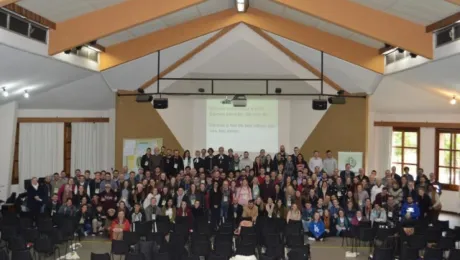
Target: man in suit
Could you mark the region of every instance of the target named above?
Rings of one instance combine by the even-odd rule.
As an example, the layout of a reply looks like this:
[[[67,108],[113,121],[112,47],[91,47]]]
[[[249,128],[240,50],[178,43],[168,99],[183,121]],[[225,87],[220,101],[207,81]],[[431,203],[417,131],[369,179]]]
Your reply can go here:
[[[157,147],[154,148],[154,153],[151,158],[152,158],[152,163],[151,172],[155,172],[154,171],[158,166],[161,169],[163,169],[163,157],[160,153],[160,149]]]
[[[151,151],[151,148],[147,148],[146,153],[142,156],[141,160],[141,164],[140,166],[145,170],[143,171],[151,170],[151,167],[153,167],[153,163]]]
[[[348,162],[345,166],[345,170],[344,170],[340,172],[340,176],[341,178],[343,183],[346,183],[346,179],[349,177],[353,180],[354,176],[355,178],[355,174],[352,170],[351,172],[351,166]]]
[[[31,184],[27,189],[27,206],[32,217],[34,216],[38,216],[38,215],[42,210],[42,206],[48,201],[44,201],[46,200],[46,191],[45,191],[43,186],[38,184],[38,180],[35,176],[31,180]]]
[[[195,153],[195,159],[194,157],[193,162],[194,168],[198,170],[198,169],[206,167],[205,166],[205,159],[201,157],[200,151],[198,150],[196,150]]]
[[[213,148],[209,148],[208,151],[208,156],[204,159],[205,161],[205,169],[207,172],[211,172],[213,170],[214,166],[213,154],[214,152]]]
[[[243,207],[240,205],[239,205],[237,200],[233,200],[232,205],[229,207],[228,211],[227,220],[228,221],[238,224],[240,223],[243,211]]]
[[[215,156],[214,157],[214,166],[216,166],[224,172],[226,173],[228,172],[229,164],[229,156],[225,154],[224,153],[224,147],[219,147],[219,151],[218,149],[219,154]]]

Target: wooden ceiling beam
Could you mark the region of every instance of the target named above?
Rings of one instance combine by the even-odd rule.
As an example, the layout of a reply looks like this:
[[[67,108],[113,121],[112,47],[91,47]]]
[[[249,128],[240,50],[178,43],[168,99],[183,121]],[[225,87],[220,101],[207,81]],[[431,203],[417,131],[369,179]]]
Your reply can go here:
[[[206,0],[130,0],[82,15],[78,17],[61,22],[57,24],[57,29],[49,33],[49,47],[48,51],[49,55],[54,55],[77,46],[83,45],[93,41],[147,22],[181,10],[194,5],[204,2]]]
[[[436,31],[451,25],[459,21],[460,21],[460,12],[459,12],[452,15],[426,26],[426,32],[429,33]]]
[[[127,41],[106,48],[106,52],[101,54],[100,59],[100,70],[102,71],[170,47],[182,43],[223,28],[242,22],[280,36],[298,43],[320,51],[381,74],[384,72],[384,58],[379,54],[377,49],[356,42],[350,39],[346,39],[320,30],[316,28],[307,26],[282,17],[270,14],[250,7],[247,12],[239,14],[232,9],[227,10],[196,19],[188,22],[164,29]]]
[[[325,83],[326,83],[333,88],[338,91],[342,90],[344,89],[324,74],[322,76],[320,71],[318,70],[311,65],[303,59],[291,51],[262,30],[253,26],[250,26],[251,29],[265,40],[267,41],[284,54],[297,63],[305,69],[309,71],[317,77],[320,78],[322,77]],[[345,91],[345,94],[349,94],[349,93]]]
[[[433,44],[431,34],[426,34],[424,26],[387,13],[386,12],[373,9],[348,0],[274,0],[274,2],[281,4],[287,7],[315,17],[377,40],[391,45],[396,46],[429,59],[433,59]]]
[[[0,7],[3,7],[10,4],[18,2],[20,0],[0,0]]]

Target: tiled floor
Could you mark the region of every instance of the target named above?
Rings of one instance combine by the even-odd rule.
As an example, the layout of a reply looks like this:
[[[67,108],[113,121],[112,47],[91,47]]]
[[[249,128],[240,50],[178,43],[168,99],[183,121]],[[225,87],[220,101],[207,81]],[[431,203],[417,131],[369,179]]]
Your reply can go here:
[[[323,242],[314,242],[308,241],[311,245],[312,260],[321,259],[340,260],[345,259],[345,252],[350,249],[346,247],[341,247],[342,240],[339,238],[329,238]],[[89,260],[91,252],[100,253],[110,252],[110,241],[97,238],[88,237],[81,242],[82,248],[78,249],[77,252],[80,258],[80,259]],[[450,220],[451,229],[455,226],[460,226],[460,216],[443,214],[440,216],[440,220]],[[368,259],[369,253],[369,249],[364,247],[357,249],[360,254],[356,259],[360,260],[363,259]],[[116,260],[120,259],[119,257],[115,257]]]

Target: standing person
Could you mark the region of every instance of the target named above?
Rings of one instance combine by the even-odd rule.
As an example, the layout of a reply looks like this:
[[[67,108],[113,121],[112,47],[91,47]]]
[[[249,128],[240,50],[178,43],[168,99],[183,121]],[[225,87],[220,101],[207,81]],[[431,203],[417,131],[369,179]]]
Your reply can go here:
[[[348,163],[346,163],[345,168],[345,170],[341,171],[340,174],[340,178],[342,178],[342,182],[345,183],[346,183],[347,178],[353,179],[355,175],[356,174],[352,171],[351,170],[351,165]]]
[[[172,176],[176,176],[179,172],[184,170],[184,162],[183,158],[179,155],[179,151],[178,150],[174,150],[174,154],[172,158],[171,159],[171,163],[172,167],[171,168],[171,172]]]
[[[152,164],[151,171],[153,172],[157,167],[161,169],[161,170],[165,169],[163,167],[163,157],[160,153],[160,149],[157,147],[154,148],[154,153],[151,157]]]
[[[221,210],[222,196],[222,192],[219,188],[219,183],[217,182],[213,182],[211,191],[209,193],[209,197],[211,213],[211,227],[215,230],[217,230],[219,223]]]
[[[236,198],[235,198],[239,205],[240,205],[244,206],[248,204],[248,201],[252,199],[252,192],[250,187],[249,187],[247,179],[243,179],[241,187],[240,187],[237,189]]]
[[[315,172],[315,168],[318,167],[319,167],[319,171],[322,171],[323,169],[323,161],[321,157],[320,159],[319,153],[320,152],[315,150],[313,153],[313,157],[310,158],[308,165],[311,172]]]
[[[229,165],[229,156],[225,154],[224,153],[224,147],[219,147],[217,155],[213,157],[213,166],[217,166],[219,170],[221,168],[224,173],[228,173]]]
[[[36,177],[31,178],[31,184],[27,189],[27,205],[29,209],[29,211],[32,217],[37,216],[38,216],[39,213],[43,212],[44,206],[46,202],[45,199],[46,195],[44,189],[40,186]]]
[[[195,153],[195,158],[193,160],[193,167],[191,167],[197,170],[197,171],[202,168],[205,168],[205,159],[201,157],[200,151],[198,150],[196,150]]]
[[[228,212],[231,201],[231,191],[229,187],[229,184],[227,180],[225,180],[222,185],[222,189],[221,187],[222,193],[221,212],[221,218],[225,220],[228,218]]]
[[[442,205],[441,203],[439,194],[437,192],[436,187],[432,186],[434,185],[429,185],[428,188],[428,196],[429,196],[431,200],[430,213],[430,217],[431,223],[436,223],[437,220],[442,209]]]
[[[418,195],[417,202],[420,212],[420,220],[423,220],[428,216],[431,205],[432,205],[430,197],[425,193],[425,188],[423,187],[419,187],[418,190]]]
[[[333,156],[331,150],[327,150],[326,153],[326,157],[323,161],[323,168],[329,177],[331,177],[334,175],[334,171],[339,168],[338,167],[337,161]]]
[[[119,211],[118,214],[117,218],[113,221],[110,227],[110,232],[112,241],[113,240],[122,240],[123,238],[123,232],[126,231],[126,232],[130,231],[130,224],[128,220],[126,219],[124,211]]]
[[[246,166],[251,166],[253,165],[253,161],[249,158],[249,154],[246,150],[243,154],[243,158],[240,159],[239,164],[239,168],[240,170],[245,169]]]
[[[141,158],[141,162],[140,166],[145,170],[143,171],[154,170],[150,168],[153,167],[153,163],[152,159],[151,148],[147,148],[146,152]]]
[[[185,150],[183,156],[183,164],[184,168],[191,167],[189,168],[194,168],[194,162],[192,158],[189,150]]]
[[[205,170],[209,173],[211,173],[213,171],[214,167],[214,152],[213,148],[209,148],[208,151],[208,155],[205,159]]]

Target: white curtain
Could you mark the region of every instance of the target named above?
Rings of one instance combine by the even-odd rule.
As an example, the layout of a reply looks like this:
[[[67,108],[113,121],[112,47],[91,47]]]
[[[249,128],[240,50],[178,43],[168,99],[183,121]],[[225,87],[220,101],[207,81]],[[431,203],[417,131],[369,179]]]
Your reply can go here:
[[[72,138],[71,161],[71,168],[72,174],[76,169],[80,169],[81,171],[90,170],[91,172],[103,170],[110,170],[108,157],[110,153],[108,152],[109,124],[107,123],[72,123]]]
[[[384,176],[384,171],[390,169],[391,165],[391,158],[392,136],[392,131],[393,131],[392,127],[375,127],[375,136],[374,134],[375,142],[375,156],[374,158],[377,172],[380,177]]]
[[[20,123],[19,140],[19,152],[18,156],[19,162],[19,183],[20,191],[24,190],[23,181],[34,177],[44,177],[62,171],[64,167],[64,123]]]

